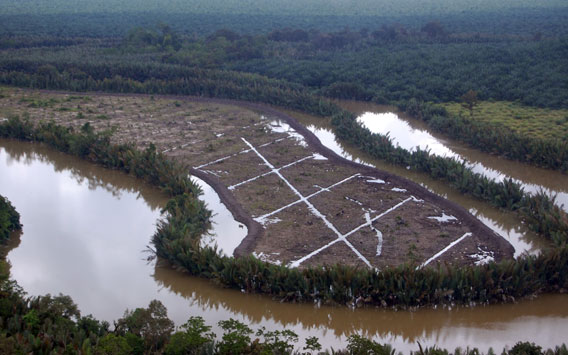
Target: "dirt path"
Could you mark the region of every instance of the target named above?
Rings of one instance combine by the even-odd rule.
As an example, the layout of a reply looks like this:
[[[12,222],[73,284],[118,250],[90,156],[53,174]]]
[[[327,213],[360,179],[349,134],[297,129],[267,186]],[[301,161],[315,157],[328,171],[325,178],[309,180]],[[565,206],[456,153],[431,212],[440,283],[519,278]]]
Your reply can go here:
[[[88,121],[97,129],[115,129],[113,139],[117,142],[134,142],[141,148],[153,143],[169,157],[187,166],[190,173],[204,180],[214,188],[236,219],[248,227],[248,234],[235,252],[236,256],[253,253],[265,261],[299,267],[308,265],[341,263],[378,269],[410,261],[420,265],[431,265],[441,262],[463,265],[512,257],[513,247],[459,206],[429,192],[420,186],[403,178],[344,159],[322,145],[314,135],[290,116],[265,105],[220,99],[166,96],[59,93],[9,89],[9,94],[0,100],[0,116],[28,113],[33,119],[52,119],[58,123],[78,127]]]

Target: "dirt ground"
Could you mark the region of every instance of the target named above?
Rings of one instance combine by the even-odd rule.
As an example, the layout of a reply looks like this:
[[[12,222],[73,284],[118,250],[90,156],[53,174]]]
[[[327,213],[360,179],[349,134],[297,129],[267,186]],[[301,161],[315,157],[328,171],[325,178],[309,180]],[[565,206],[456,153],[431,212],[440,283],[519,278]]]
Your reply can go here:
[[[201,178],[214,187],[235,218],[246,225],[249,233],[234,253],[238,256],[253,253],[265,261],[296,267],[311,265],[341,263],[379,269],[408,262],[423,266],[444,263],[466,265],[513,257],[513,247],[460,207],[431,193],[406,179],[343,159],[324,147],[312,134],[289,116],[266,106],[232,101],[183,97],[170,97],[98,94],[71,94],[3,88],[0,92],[0,119],[16,115],[34,120],[52,120],[59,124],[78,128],[88,121],[97,130],[110,129],[114,130],[113,141],[117,143],[132,142],[142,149],[152,142],[167,156],[183,164],[192,174]]]

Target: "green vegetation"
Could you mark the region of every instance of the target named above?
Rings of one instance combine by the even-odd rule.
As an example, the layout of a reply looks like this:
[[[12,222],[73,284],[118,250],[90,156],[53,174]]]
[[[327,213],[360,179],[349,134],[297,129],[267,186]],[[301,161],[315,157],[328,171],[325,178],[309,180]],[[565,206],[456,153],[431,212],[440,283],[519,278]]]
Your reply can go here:
[[[477,104],[473,109],[472,120],[489,124],[496,127],[502,127],[513,131],[521,135],[542,139],[559,139],[568,141],[568,109],[546,109],[526,106],[513,102],[496,101],[498,102],[482,101]],[[450,115],[464,117],[469,115],[469,111],[465,109],[458,103],[447,103],[441,105],[447,110]]]
[[[263,329],[258,330],[254,339],[249,336],[253,331],[244,324],[232,319],[219,322],[224,334],[219,341],[210,331],[211,327],[204,324],[203,318],[192,317],[174,332],[173,322],[167,317],[167,310],[161,302],[156,300],[151,301],[147,308],[137,308],[132,311],[125,311],[123,317],[115,321],[115,329],[111,331],[109,323],[105,321],[100,321],[91,316],[81,316],[77,306],[69,296],[46,296],[29,297],[15,282],[8,279],[6,262],[1,260],[0,281],[0,350],[3,354],[113,354],[197,354],[205,352],[211,354],[290,354],[298,337],[295,333],[287,330],[267,332]]]
[[[518,132],[505,125],[476,119],[475,113],[478,105],[472,110],[473,114],[461,115],[451,115],[443,107],[417,101],[413,99],[399,106],[400,108],[413,116],[426,122],[431,129],[451,136],[483,151],[500,155],[507,158],[521,161],[545,168],[556,169],[564,172],[568,172],[568,139],[544,139]],[[565,131],[557,128],[557,133]]]
[[[21,229],[22,225],[20,223],[20,216],[8,199],[0,195],[0,244],[5,244],[9,238],[11,232]]]

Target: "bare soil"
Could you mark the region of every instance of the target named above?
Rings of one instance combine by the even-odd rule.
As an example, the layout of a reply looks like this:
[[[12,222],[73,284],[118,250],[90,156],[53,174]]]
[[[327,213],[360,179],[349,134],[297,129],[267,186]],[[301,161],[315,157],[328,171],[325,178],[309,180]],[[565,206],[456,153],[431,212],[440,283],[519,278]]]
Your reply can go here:
[[[324,147],[314,135],[289,116],[272,108],[251,103],[203,98],[45,92],[4,88],[0,97],[0,117],[25,116],[35,121],[52,120],[59,124],[77,128],[88,122],[97,130],[113,129],[113,142],[120,143],[130,142],[143,149],[152,143],[167,156],[185,165],[189,172],[211,184],[238,221],[247,225],[249,233],[235,252],[235,256],[253,253],[265,261],[298,267],[339,263],[379,269],[408,262],[433,265],[439,262],[462,265],[470,265],[488,256],[498,261],[513,256],[513,247],[459,206],[429,192],[418,185],[403,178],[346,160]],[[448,216],[444,221],[434,218]]]

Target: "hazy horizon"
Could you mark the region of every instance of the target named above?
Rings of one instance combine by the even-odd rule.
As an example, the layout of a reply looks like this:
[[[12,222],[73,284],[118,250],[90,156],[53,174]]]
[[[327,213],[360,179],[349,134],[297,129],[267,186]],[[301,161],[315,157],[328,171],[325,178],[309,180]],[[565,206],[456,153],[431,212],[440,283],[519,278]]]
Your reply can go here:
[[[377,16],[418,15],[448,14],[464,12],[499,11],[520,8],[551,8],[568,7],[566,0],[546,0],[538,2],[527,0],[504,0],[496,2],[491,0],[402,0],[395,2],[387,0],[291,0],[276,3],[269,0],[196,0],[191,1],[177,0],[139,0],[135,1],[107,0],[50,0],[5,0],[0,3],[0,15],[45,14],[145,12],[208,14],[243,14],[266,15],[334,15],[357,16],[365,15]]]

